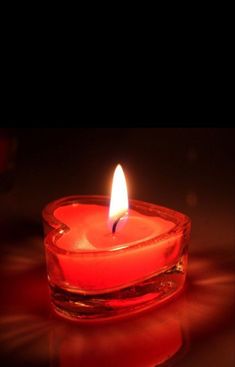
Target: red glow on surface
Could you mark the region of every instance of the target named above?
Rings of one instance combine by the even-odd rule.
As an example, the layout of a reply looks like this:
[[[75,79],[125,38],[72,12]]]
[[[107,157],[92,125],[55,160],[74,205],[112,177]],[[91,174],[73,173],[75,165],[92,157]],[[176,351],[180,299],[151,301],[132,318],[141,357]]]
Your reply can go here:
[[[143,330],[136,329],[136,333],[131,333],[131,326],[128,322],[124,323],[120,323],[118,333],[113,333],[110,327],[105,328],[101,327],[97,330],[93,329],[87,334],[74,329],[69,332],[65,338],[65,333],[57,330],[53,335],[51,341],[57,347],[59,342],[58,365],[65,367],[81,365],[82,366],[92,366],[94,362],[94,357],[97,366],[121,366],[125,367],[129,366],[142,367],[153,366],[169,359],[181,348],[183,343],[181,326],[178,321],[170,318],[161,322],[157,320],[151,325],[149,322],[145,325],[141,322]],[[132,320],[132,329],[138,328],[138,323],[141,320]],[[145,321],[150,321],[147,317]],[[129,336],[129,342],[126,341]],[[95,350],[93,346],[97,346]]]
[[[50,359],[53,366],[123,366],[133,365],[137,367],[153,366],[165,359],[176,359],[175,366],[182,366],[176,360],[187,351],[188,339],[193,343],[209,338],[225,324],[230,323],[233,316],[234,306],[234,288],[235,280],[232,268],[228,262],[222,267],[217,264],[212,255],[205,257],[192,257],[189,266],[189,278],[185,293],[163,307],[147,311],[140,315],[126,320],[120,320],[115,322],[90,326],[77,325],[50,316],[49,298],[47,286],[46,269],[41,266],[34,260],[35,265],[28,267],[29,262],[24,259],[22,265],[8,269],[7,263],[11,263],[10,253],[3,261],[6,265],[1,274],[1,311],[0,326],[1,334],[0,341],[4,348],[7,359],[8,352],[16,361],[17,366],[20,360],[23,366],[26,355],[28,365],[35,365],[35,358],[48,366]],[[12,258],[16,260],[16,253]],[[18,262],[22,261],[20,256]]]

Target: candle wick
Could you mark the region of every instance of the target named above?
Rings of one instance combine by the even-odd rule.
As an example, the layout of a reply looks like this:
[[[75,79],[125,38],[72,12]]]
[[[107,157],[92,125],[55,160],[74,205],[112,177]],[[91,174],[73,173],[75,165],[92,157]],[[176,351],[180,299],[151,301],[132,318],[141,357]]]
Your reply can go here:
[[[118,223],[121,218],[120,216],[119,218],[117,218],[113,224],[112,229],[112,234],[115,234],[117,225]]]

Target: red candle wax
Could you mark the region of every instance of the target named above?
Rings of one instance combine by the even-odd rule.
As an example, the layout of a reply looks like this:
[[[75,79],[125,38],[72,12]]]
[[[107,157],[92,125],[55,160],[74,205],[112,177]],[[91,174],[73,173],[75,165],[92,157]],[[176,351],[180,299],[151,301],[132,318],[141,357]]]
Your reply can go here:
[[[130,285],[140,279],[146,278],[161,271],[165,268],[172,266],[179,255],[180,243],[181,237],[175,234],[175,236],[162,241],[157,247],[154,239],[157,236],[163,235],[172,229],[175,225],[174,223],[159,217],[151,217],[143,215],[134,210],[130,209],[124,224],[118,225],[114,235],[108,225],[108,207],[96,205],[82,204],[72,204],[58,207],[54,213],[55,218],[67,226],[69,229],[63,233],[56,243],[57,247],[63,250],[58,256],[60,266],[66,286],[73,288],[79,289],[84,292],[102,292],[108,289],[114,289],[124,285]],[[149,242],[148,246],[144,246],[147,240]],[[71,252],[71,256],[66,255]]]

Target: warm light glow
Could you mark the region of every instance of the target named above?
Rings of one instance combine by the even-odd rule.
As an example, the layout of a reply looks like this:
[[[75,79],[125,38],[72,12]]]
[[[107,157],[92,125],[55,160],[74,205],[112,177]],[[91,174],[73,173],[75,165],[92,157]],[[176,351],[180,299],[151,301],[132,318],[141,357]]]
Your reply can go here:
[[[109,218],[115,221],[116,220],[126,215],[128,211],[128,197],[126,181],[124,173],[122,168],[120,164],[118,164],[115,170],[113,177],[110,205],[109,212]]]

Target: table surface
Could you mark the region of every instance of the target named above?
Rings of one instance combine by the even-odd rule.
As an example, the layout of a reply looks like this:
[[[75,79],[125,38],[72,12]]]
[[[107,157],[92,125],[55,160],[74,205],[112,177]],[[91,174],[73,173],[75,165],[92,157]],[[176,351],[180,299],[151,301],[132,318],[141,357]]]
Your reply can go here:
[[[216,131],[213,149],[205,150],[205,140],[196,139],[201,133],[196,132],[192,135],[195,139],[194,144],[188,148],[187,162],[181,166],[179,176],[176,169],[172,169],[171,179],[177,184],[173,195],[162,177],[151,176],[152,184],[149,193],[143,197],[141,191],[138,197],[158,203],[157,195],[161,204],[184,212],[192,218],[193,227],[186,288],[181,295],[167,304],[121,321],[91,325],[77,325],[55,317],[51,312],[47,284],[40,212],[42,207],[48,200],[76,192],[84,193],[90,177],[73,192],[74,184],[69,184],[64,173],[53,192],[53,180],[58,180],[57,168],[53,169],[56,160],[49,148],[37,155],[36,148],[32,148],[33,143],[40,144],[31,131],[32,142],[20,136],[20,144],[23,145],[15,171],[15,182],[11,189],[2,192],[0,197],[1,239],[1,299],[0,334],[1,356],[4,366],[125,366],[148,367],[160,364],[168,366],[217,366],[230,367],[235,365],[235,338],[234,317],[235,295],[235,258],[234,254],[235,238],[234,184],[233,157],[234,149],[224,143],[233,141],[224,133],[222,144]],[[74,153],[74,145],[69,147],[61,137],[63,148],[70,156]],[[144,134],[146,140],[151,134],[142,130],[134,135],[137,140]],[[156,194],[155,189],[158,177],[160,183]],[[159,170],[165,171],[164,164],[159,164]],[[80,170],[89,176],[80,163]],[[209,164],[214,158],[216,162],[215,166]],[[45,158],[49,156],[49,162],[45,163]],[[78,173],[76,179],[82,178]],[[163,137],[167,134],[160,131]],[[71,169],[69,175],[73,176]],[[31,151],[33,157],[29,157]]]

